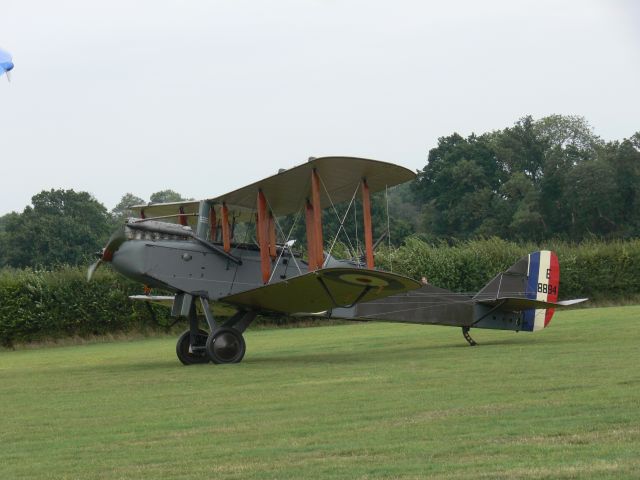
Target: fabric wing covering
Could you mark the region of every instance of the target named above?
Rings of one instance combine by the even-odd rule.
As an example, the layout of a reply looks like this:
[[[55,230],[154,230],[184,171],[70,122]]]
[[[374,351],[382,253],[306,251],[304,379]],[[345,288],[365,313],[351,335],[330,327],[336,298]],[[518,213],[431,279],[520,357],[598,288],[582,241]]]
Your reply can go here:
[[[209,199],[217,207],[224,202],[229,208],[233,209],[237,219],[241,221],[251,220],[251,216],[256,207],[256,197],[258,190],[262,190],[270,208],[276,216],[296,213],[304,204],[305,199],[310,196],[311,172],[315,169],[321,181],[320,192],[321,208],[327,208],[334,204],[350,200],[362,179],[366,179],[371,193],[412,180],[415,176],[414,172],[404,167],[387,162],[351,157],[321,157],[309,161],[231,192]],[[188,201],[163,204],[131,206],[131,209],[139,215],[142,210],[147,218],[177,214],[181,206],[185,214],[198,212],[199,201]],[[189,224],[195,224],[195,217],[189,217]],[[178,221],[173,218],[166,221]]]
[[[355,303],[371,301],[420,288],[422,284],[409,278],[391,273],[353,268],[326,268],[283,281],[225,297],[218,300],[241,308],[291,314],[296,313],[316,313],[342,307],[349,307]]]

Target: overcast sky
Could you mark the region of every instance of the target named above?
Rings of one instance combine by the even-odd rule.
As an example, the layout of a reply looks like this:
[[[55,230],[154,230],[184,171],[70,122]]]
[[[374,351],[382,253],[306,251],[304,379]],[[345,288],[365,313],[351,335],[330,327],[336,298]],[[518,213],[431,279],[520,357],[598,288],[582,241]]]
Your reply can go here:
[[[640,1],[462,1],[282,0],[166,1],[154,0],[64,1],[0,0],[0,47],[12,52],[15,65],[11,83],[0,77],[0,215],[12,210],[21,211],[42,189],[65,188],[88,191],[111,209],[127,191],[147,199],[151,193],[168,187],[195,199],[218,195],[305,161],[309,156],[352,155],[391,161],[413,169],[424,168],[428,150],[436,145],[438,137],[457,132],[464,135],[502,129],[528,113],[537,118],[555,113],[584,116],[604,140],[624,139],[640,129]]]

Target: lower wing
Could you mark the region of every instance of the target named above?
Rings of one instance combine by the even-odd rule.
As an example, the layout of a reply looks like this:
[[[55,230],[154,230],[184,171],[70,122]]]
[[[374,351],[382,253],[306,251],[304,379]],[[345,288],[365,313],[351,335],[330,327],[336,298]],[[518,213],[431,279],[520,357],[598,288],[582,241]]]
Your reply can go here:
[[[379,299],[420,288],[421,284],[409,278],[391,273],[373,270],[350,268],[325,268],[283,281],[220,298],[219,301],[241,308],[246,309],[292,314],[297,313],[313,313],[322,312],[336,308],[349,308],[357,304]]]

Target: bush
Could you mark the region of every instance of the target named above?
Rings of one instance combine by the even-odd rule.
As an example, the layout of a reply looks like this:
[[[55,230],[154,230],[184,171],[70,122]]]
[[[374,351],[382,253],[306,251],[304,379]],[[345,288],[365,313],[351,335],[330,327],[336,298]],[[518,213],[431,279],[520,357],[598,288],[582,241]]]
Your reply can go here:
[[[376,262],[382,268],[417,279],[425,276],[432,284],[459,292],[476,292],[498,273],[505,270],[523,256],[540,249],[550,249],[558,254],[560,266],[560,298],[577,298],[586,297],[598,301],[617,301],[636,297],[640,292],[640,240],[605,242],[590,241],[580,244],[557,242],[538,246],[534,244],[517,244],[494,238],[461,242],[450,246],[446,244],[431,245],[417,238],[409,238],[402,247],[390,250],[386,249],[376,256]]]
[[[618,301],[635,297],[640,293],[640,239],[629,241],[616,241],[608,243],[589,241],[577,246],[565,244],[558,244],[554,246],[558,254],[561,270],[561,295],[566,298],[585,297],[598,301]]]
[[[142,287],[107,269],[97,272],[91,283],[86,283],[86,270],[73,267],[65,267],[52,271],[44,271],[5,269],[0,272],[0,343],[5,347],[18,343],[45,340],[77,335],[81,336],[98,335],[147,327],[157,328],[169,324],[168,309],[154,306],[150,309],[144,304],[129,300],[128,295],[140,293]]]

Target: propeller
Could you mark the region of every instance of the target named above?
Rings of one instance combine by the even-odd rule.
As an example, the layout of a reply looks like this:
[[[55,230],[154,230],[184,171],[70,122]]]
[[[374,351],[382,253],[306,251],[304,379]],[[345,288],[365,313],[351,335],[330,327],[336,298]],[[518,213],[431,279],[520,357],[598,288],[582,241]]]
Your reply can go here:
[[[102,262],[102,258],[99,258],[98,260],[90,265],[87,272],[87,281],[90,282],[95,272],[99,266]]]
[[[100,265],[105,262],[111,262],[115,253],[118,249],[127,239],[125,233],[125,228],[123,224],[122,226],[115,230],[110,237],[106,245],[101,252],[97,252],[98,260],[89,266],[87,273],[87,281],[90,282],[95,272]]]

